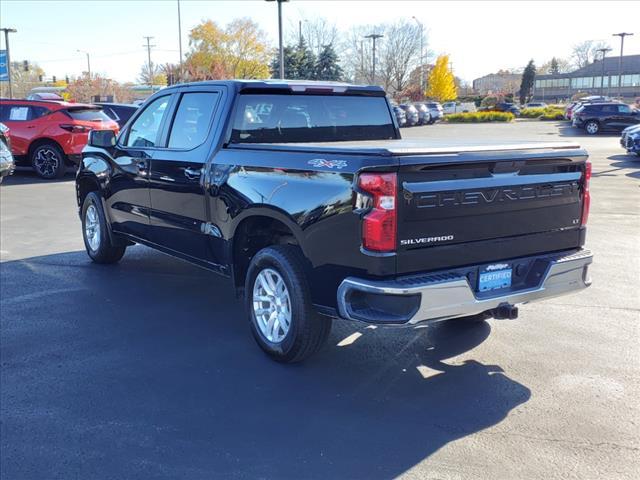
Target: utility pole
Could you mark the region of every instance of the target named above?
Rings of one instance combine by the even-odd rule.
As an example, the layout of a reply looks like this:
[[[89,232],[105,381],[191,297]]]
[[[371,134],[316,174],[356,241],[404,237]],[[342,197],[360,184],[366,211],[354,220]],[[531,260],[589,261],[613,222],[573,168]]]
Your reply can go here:
[[[376,34],[375,33],[365,36],[365,38],[371,38],[373,42],[372,55],[372,84],[375,84],[375,78],[376,56],[376,40],[385,36],[381,34]]]
[[[86,54],[87,62],[87,66],[88,78],[91,79],[90,57],[89,53],[85,51],[81,50],[78,49],[77,52]]]
[[[179,44],[179,68],[180,82],[184,81],[183,80],[183,58],[182,46],[181,23],[181,17],[180,4],[180,0],[177,0],[178,22]]]
[[[282,15],[282,3],[289,1],[287,0],[265,0],[269,2],[272,1],[277,1],[278,7],[278,18],[279,40],[279,75],[280,79],[284,79],[284,53],[283,38]]]
[[[301,49],[303,44],[302,27],[302,20],[299,20],[299,48]]]
[[[600,95],[602,96],[604,92],[604,83],[605,65],[605,61],[606,53],[611,50],[610,48],[606,47],[607,48],[603,48],[596,50],[602,53],[602,73],[601,78]]]
[[[8,84],[8,88],[9,98],[12,99],[12,90],[11,67],[10,53],[9,40],[9,33],[16,33],[18,30],[11,28],[1,28],[0,30],[4,32],[5,40],[6,56],[7,68]]]
[[[618,96],[621,100],[622,96],[622,62],[624,43],[624,38],[627,36],[633,36],[633,33],[621,32],[622,33],[613,34],[613,36],[619,36],[621,41],[619,62],[618,69]]]
[[[148,62],[149,84],[152,90],[153,88],[153,70],[151,60],[151,48],[156,46],[150,44],[151,39],[155,38],[152,36],[144,36],[142,37],[146,39],[146,45],[142,46],[147,48],[148,58]]]
[[[420,81],[421,97],[424,98],[425,85],[424,84],[424,63],[423,44],[423,40],[424,36],[423,31],[424,27],[422,23],[414,16],[412,17],[420,27]]]

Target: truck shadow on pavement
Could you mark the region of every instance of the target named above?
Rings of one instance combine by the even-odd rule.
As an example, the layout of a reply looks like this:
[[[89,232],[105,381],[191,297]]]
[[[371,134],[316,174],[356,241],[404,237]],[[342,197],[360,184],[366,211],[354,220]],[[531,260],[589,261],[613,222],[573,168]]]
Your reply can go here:
[[[30,167],[18,167],[11,175],[4,178],[1,184],[2,187],[7,187],[15,185],[42,184],[70,182],[75,180],[75,170],[70,167],[62,178],[49,180],[41,179]]]
[[[71,252],[2,263],[2,434],[3,471],[7,478],[194,478],[365,479],[394,477],[407,471],[449,443],[499,424],[513,409],[529,400],[531,390],[507,376],[502,368],[469,359],[469,353],[489,336],[490,325],[446,322],[415,330],[369,328],[344,322],[335,322],[329,344],[320,354],[301,365],[286,366],[272,362],[253,344],[243,309],[227,281],[205,271],[141,247],[133,247],[118,266],[100,266],[90,263],[84,252]]]

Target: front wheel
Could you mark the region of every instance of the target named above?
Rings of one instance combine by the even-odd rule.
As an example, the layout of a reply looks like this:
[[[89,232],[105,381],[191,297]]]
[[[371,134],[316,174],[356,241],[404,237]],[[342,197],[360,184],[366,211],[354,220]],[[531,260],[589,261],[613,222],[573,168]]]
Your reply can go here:
[[[585,126],[585,130],[588,134],[593,135],[597,134],[599,132],[600,128],[599,123],[596,121],[590,120],[592,121],[587,122]]]
[[[102,207],[102,203],[99,196],[96,192],[90,192],[86,197],[83,203],[81,214],[83,238],[86,250],[89,256],[94,262],[102,264],[109,264],[118,262],[125,253],[126,247],[113,244],[109,235],[107,222]]]
[[[326,341],[330,332],[332,320],[319,315],[313,308],[308,284],[302,264],[302,258],[298,248],[290,245],[281,245],[263,248],[251,260],[245,283],[245,300],[253,336],[263,351],[276,361],[287,363],[299,362],[319,351]]]
[[[56,145],[48,143],[39,146],[34,149],[31,155],[31,164],[37,175],[44,179],[57,179],[61,178],[65,175],[66,171],[65,156],[61,149]]]

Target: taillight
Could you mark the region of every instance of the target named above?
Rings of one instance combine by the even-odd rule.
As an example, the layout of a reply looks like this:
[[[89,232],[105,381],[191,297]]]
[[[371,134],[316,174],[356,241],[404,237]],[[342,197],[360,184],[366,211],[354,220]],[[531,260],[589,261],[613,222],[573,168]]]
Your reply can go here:
[[[396,247],[397,210],[396,201],[397,179],[396,173],[364,173],[359,176],[359,188],[371,196],[370,205],[370,210],[363,218],[362,236],[363,240],[363,247],[368,250],[379,252],[395,251]]]
[[[74,133],[87,133],[92,130],[92,128],[87,126],[70,124],[60,124],[59,127],[69,132]]]
[[[581,225],[584,226],[587,224],[590,208],[590,200],[591,202],[589,186],[592,173],[592,166],[591,162],[587,161],[585,165],[585,170],[583,178],[583,201],[582,214]]]

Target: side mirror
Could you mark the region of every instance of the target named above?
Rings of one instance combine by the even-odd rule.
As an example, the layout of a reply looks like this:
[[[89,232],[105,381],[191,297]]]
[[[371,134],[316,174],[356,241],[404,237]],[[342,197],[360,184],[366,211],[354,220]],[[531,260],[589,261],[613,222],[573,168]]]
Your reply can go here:
[[[116,145],[116,136],[114,130],[93,130],[89,132],[88,143],[89,146],[101,148],[110,148]]]

